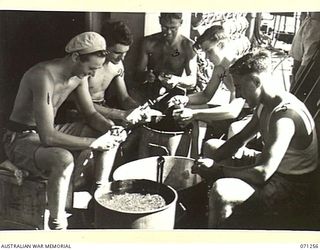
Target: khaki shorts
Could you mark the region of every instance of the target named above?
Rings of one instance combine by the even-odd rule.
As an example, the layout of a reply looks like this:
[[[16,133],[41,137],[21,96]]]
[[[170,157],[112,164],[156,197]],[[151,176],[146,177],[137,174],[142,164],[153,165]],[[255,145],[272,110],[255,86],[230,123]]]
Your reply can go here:
[[[4,133],[3,139],[3,143],[6,154],[9,160],[19,168],[26,170],[33,176],[38,177],[44,177],[49,175],[36,164],[35,158],[35,154],[38,149],[42,147],[39,136],[39,134],[34,131],[19,132],[15,132],[8,130]],[[98,137],[99,133],[95,131],[85,124],[81,122],[77,122],[73,123],[61,124],[55,126],[55,129],[66,134],[77,136],[88,137]],[[79,155],[80,151],[71,152],[75,157]]]

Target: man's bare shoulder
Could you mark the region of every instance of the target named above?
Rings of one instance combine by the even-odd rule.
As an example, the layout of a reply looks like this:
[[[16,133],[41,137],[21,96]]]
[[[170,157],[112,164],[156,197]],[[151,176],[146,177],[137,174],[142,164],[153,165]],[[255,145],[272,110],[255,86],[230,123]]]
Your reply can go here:
[[[194,43],[194,41],[189,38],[184,36],[185,35],[181,35],[181,44],[184,46],[192,48],[192,47]]]
[[[163,42],[163,37],[161,33],[156,33],[144,37],[142,41],[143,46],[148,50],[152,49],[162,44]]]
[[[155,43],[163,40],[163,36],[161,32],[159,33],[155,33],[144,37],[143,40],[146,43]]]
[[[105,75],[109,75],[113,77],[115,76],[122,75],[124,71],[124,67],[122,61],[121,61],[117,64],[115,64],[111,62],[105,64],[102,69]]]
[[[190,39],[184,36],[181,36],[181,41],[180,45],[183,51],[187,54],[189,58],[193,58],[196,54],[193,48],[193,46],[194,42]]]
[[[35,65],[28,70],[24,75],[23,80],[39,80],[44,79],[53,80],[54,78],[54,73],[55,63],[51,61],[44,61],[46,62],[41,62]]]

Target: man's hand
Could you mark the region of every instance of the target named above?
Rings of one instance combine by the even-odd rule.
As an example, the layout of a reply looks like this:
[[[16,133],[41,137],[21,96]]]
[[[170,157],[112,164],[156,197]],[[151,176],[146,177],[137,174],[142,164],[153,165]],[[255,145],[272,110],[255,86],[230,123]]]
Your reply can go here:
[[[188,108],[177,108],[179,109],[174,109],[172,115],[174,119],[181,127],[185,127],[186,126],[193,121],[193,110]]]
[[[143,122],[150,122],[155,120],[155,122],[157,122],[161,120],[165,115],[160,111],[153,109],[152,109],[148,107],[148,108],[143,109],[142,112]]]
[[[158,77],[159,80],[165,88],[170,89],[174,88],[176,86],[177,82],[178,81],[174,81],[174,79],[173,75],[169,74],[165,74],[164,72],[161,72]]]
[[[221,174],[221,166],[214,164],[214,162],[213,160],[208,158],[203,158],[205,159],[200,159],[196,160],[194,164],[191,169],[191,173],[200,175],[203,178],[207,179],[211,179],[219,177]]]
[[[149,70],[145,72],[144,79],[143,83],[145,84],[149,83],[153,83],[156,79],[156,77],[154,73],[153,74],[153,70]]]
[[[168,107],[177,106],[186,106],[189,101],[189,100],[188,96],[182,95],[175,95],[177,96],[173,96],[168,102]]]
[[[127,134],[123,127],[119,126],[113,126],[109,131],[95,140],[90,146],[91,149],[99,151],[107,151],[117,146],[122,142],[126,140],[127,136]]]
[[[143,119],[143,110],[142,112],[141,107],[137,107],[139,108],[127,110],[125,113],[125,117],[124,121],[129,124],[132,125],[136,124],[142,121]]]
[[[129,123],[130,124],[134,124],[141,123],[150,122],[154,120],[158,121],[159,120],[164,116],[162,112],[154,109],[149,108],[151,107],[144,108],[140,106],[140,107],[130,111],[129,115],[126,117],[125,122]]]

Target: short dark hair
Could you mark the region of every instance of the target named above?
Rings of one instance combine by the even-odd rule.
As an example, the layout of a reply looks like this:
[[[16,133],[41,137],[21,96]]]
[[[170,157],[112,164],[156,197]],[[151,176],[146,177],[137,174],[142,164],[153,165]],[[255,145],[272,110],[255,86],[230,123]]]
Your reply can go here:
[[[104,23],[102,28],[102,32],[101,32],[105,38],[107,46],[108,47],[110,47],[116,44],[121,44],[130,46],[133,42],[133,36],[128,26],[122,21],[108,21]]]
[[[160,13],[160,19],[163,20],[168,20],[175,19],[182,20],[182,13],[162,13],[164,12]]]
[[[89,59],[89,57],[94,56],[96,56],[102,58],[106,57],[106,51],[104,50],[98,50],[100,51],[96,51],[91,53],[83,54],[79,54],[80,61],[83,62],[88,61]]]
[[[194,48],[199,49],[200,49],[202,43],[206,41],[216,42],[222,40],[229,38],[224,29],[221,25],[214,25],[209,28],[205,30],[205,31],[202,35],[198,37],[194,45]]]
[[[267,50],[262,49],[255,52],[246,54],[237,60],[229,69],[230,74],[237,75],[241,75],[239,76],[255,73],[260,73],[265,71],[269,71],[271,66],[271,59],[270,54]]]

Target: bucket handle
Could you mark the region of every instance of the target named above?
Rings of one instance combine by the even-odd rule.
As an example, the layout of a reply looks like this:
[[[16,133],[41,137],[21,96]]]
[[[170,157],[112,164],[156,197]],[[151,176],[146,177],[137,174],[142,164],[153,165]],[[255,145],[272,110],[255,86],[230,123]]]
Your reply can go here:
[[[178,201],[177,207],[181,213],[180,215],[176,217],[176,221],[180,221],[184,216],[185,218],[187,211],[185,210],[187,210],[183,203],[179,202]]]
[[[167,147],[160,145],[152,143],[148,143],[148,147],[153,147],[157,148],[162,149],[164,153],[163,155],[169,156],[170,154],[170,153]]]
[[[159,156],[157,159],[157,177],[156,175],[157,179],[156,177],[158,183],[162,184],[163,182],[163,172],[164,164],[165,160],[163,156]]]

